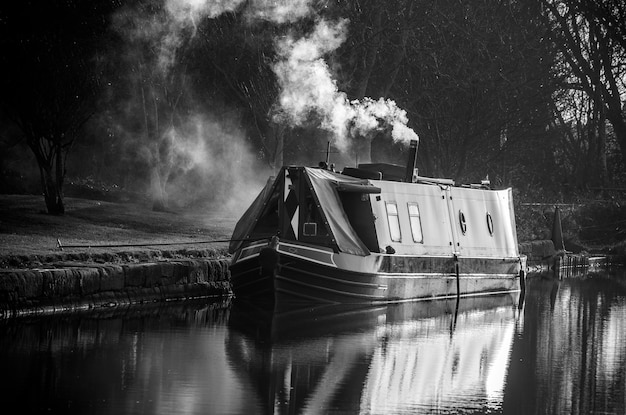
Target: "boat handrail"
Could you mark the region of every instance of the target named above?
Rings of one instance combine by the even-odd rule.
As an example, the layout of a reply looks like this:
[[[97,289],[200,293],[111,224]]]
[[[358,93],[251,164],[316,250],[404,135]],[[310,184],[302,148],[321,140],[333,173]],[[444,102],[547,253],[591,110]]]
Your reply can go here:
[[[441,185],[452,186],[456,185],[453,179],[438,178],[433,178],[421,176],[417,176],[413,179],[415,183],[434,184]]]

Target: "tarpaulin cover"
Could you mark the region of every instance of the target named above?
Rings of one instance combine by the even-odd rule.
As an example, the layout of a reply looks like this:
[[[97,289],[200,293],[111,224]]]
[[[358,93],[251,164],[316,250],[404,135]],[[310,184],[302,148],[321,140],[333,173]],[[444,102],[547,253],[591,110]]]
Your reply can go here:
[[[329,224],[329,230],[333,236],[340,251],[366,257],[370,252],[359,238],[350,224],[342,205],[338,192],[342,190],[354,192],[361,188],[364,193],[379,193],[380,189],[370,184],[367,180],[349,177],[321,169],[304,167],[303,169],[308,177],[314,193]],[[229,252],[234,253],[251,233],[267,202],[276,190],[276,186],[281,180],[270,180],[265,186],[251,205],[244,214],[235,227],[229,247]],[[284,177],[284,168],[278,177]],[[306,180],[303,176],[301,180]]]
[[[242,245],[243,241],[249,234],[261,214],[266,202],[270,197],[273,192],[276,183],[277,183],[274,177],[270,177],[262,190],[237,223],[233,232],[229,246],[229,252],[232,254]]]
[[[337,189],[343,184],[352,191],[357,186],[362,187],[364,193],[373,193],[381,191],[366,180],[354,178],[347,176],[341,175],[325,170],[313,168],[304,168],[311,182],[314,192],[318,199],[325,216],[328,222],[331,232],[334,237],[340,251],[362,256],[368,256],[370,252],[357,235],[350,223],[339,198]]]

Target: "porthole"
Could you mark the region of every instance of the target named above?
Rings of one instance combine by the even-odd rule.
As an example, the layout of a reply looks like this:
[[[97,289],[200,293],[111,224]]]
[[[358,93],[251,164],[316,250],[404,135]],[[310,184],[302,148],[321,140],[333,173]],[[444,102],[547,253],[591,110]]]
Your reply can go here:
[[[459,220],[460,228],[463,234],[465,234],[467,229],[467,225],[465,216],[463,212],[464,211],[459,210]]]
[[[492,217],[490,213],[488,212],[487,211],[486,217],[488,230],[491,236],[492,235],[493,237],[494,230],[494,226]]]

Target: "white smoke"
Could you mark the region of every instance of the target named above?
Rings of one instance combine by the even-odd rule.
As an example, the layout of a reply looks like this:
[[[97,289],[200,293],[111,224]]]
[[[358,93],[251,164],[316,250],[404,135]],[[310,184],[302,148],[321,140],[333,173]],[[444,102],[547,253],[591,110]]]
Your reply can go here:
[[[236,10],[242,1],[218,2],[214,1],[164,0],[163,7],[145,10],[136,5],[123,7],[113,18],[113,27],[127,39],[125,53],[117,51],[131,69],[126,74],[130,87],[127,102],[117,104],[121,108],[125,108],[116,124],[118,133],[127,139],[128,154],[133,162],[139,162],[141,166],[148,166],[148,194],[154,199],[162,199],[171,206],[199,205],[209,200],[219,201],[219,207],[238,214],[251,201],[242,199],[256,193],[265,182],[258,179],[266,175],[256,164],[256,156],[248,149],[246,134],[240,127],[240,115],[230,111],[228,117],[211,115],[194,106],[184,75],[174,70],[174,66],[181,57],[185,46],[196,34],[196,25],[200,19],[217,16],[228,11]],[[186,98],[185,107],[178,110],[176,96]],[[225,109],[216,103],[213,107],[223,113]],[[135,122],[141,118],[141,125]],[[155,0],[156,5],[163,0]]]
[[[279,24],[292,23],[310,15],[312,13],[311,4],[312,0],[255,0],[250,2],[246,9],[246,14],[249,20],[261,20],[270,21]]]
[[[245,7],[244,12],[249,21],[262,20],[269,21],[280,24],[295,22],[313,13],[311,7],[312,0],[165,0],[166,9],[172,18],[179,24],[197,26],[197,22],[203,18],[215,18],[224,13],[237,11]]]
[[[324,58],[343,44],[347,36],[348,20],[342,19],[332,23],[318,17],[314,30],[306,37],[289,36],[276,42],[279,60],[272,66],[282,89],[274,118],[276,122],[297,126],[304,125],[312,114],[321,118],[320,127],[332,133],[335,138],[335,146],[341,150],[347,149],[350,140],[358,137],[371,138],[374,133],[383,129],[390,129],[394,141],[407,143],[419,137],[409,126],[406,111],[399,108],[393,100],[381,98],[375,100],[368,98],[350,101],[345,93],[340,91]],[[226,12],[243,11],[249,21],[264,20],[279,24],[292,23],[313,15],[312,0],[165,0],[170,20],[166,34],[162,39],[160,61],[163,68],[169,67],[176,57],[176,52],[183,43],[181,36],[190,28],[195,32],[197,22],[203,18],[214,18]]]
[[[241,130],[240,124],[236,118],[228,120],[223,117],[212,117],[205,114],[193,113],[186,117],[181,127],[169,129],[164,138],[171,146],[168,162],[173,168],[166,190],[171,200],[181,204],[192,204],[210,194],[220,208],[226,211],[235,212],[244,208],[250,201],[248,195],[256,194],[257,188],[263,184],[258,179],[267,175],[260,174],[253,154],[249,151],[245,139],[245,132]]]
[[[164,0],[168,18],[167,21],[161,21],[149,26],[153,29],[146,33],[154,39],[160,37],[160,53],[159,60],[161,69],[165,72],[170,69],[176,58],[177,52],[184,43],[185,38],[196,34],[198,22],[205,18],[215,18],[225,13],[237,11],[245,7],[244,13],[249,21],[265,20],[280,24],[295,22],[311,14],[312,10],[310,4],[313,0]]]
[[[405,110],[399,108],[393,100],[380,98],[376,101],[370,98],[364,98],[362,101],[354,100],[350,104],[355,111],[355,115],[351,121],[353,126],[352,129],[353,136],[368,136],[369,132],[378,130],[390,125],[393,141],[400,142],[408,143],[412,140],[418,140],[418,136],[411,128],[407,126],[408,118]]]
[[[396,141],[408,143],[412,140],[418,140],[417,134],[407,126],[408,120],[406,112],[398,107],[394,101],[382,98],[375,100],[367,97],[361,101],[357,100],[349,101],[346,94],[339,89],[323,56],[337,49],[346,39],[348,21],[343,19],[331,24],[321,18],[310,35],[300,38],[288,37],[277,42],[276,48],[280,59],[272,66],[282,88],[275,118],[277,122],[285,122],[295,126],[305,125],[312,114],[321,118],[320,127],[331,132],[335,138],[335,146],[341,150],[346,150],[350,138],[361,137],[370,137],[377,131],[388,128],[392,130],[392,138]]]
[[[165,0],[165,8],[172,21],[179,27],[194,27],[194,33],[198,22],[204,18],[214,18],[224,13],[236,11],[246,0]]]
[[[334,144],[339,150],[346,150],[354,138],[370,139],[377,131],[390,130],[394,141],[407,142],[419,138],[409,126],[406,112],[398,107],[394,101],[382,98],[378,99],[349,100],[346,93],[340,91],[325,58],[341,46],[347,38],[349,21],[345,19],[330,22],[317,16],[314,9],[318,0],[153,0],[164,5],[153,9],[126,8],[127,14],[114,22],[120,32],[129,35],[130,45],[140,51],[156,51],[155,57],[135,59],[137,67],[132,71],[138,78],[135,84],[141,86],[143,97],[139,102],[150,100],[155,103],[162,101],[163,88],[178,88],[181,94],[186,93],[184,78],[176,81],[174,64],[180,60],[185,46],[196,36],[199,23],[204,19],[216,18],[224,13],[235,12],[244,16],[249,23],[264,21],[280,24],[294,23],[306,18],[314,18],[314,29],[306,36],[295,35],[296,31],[275,42],[278,58],[273,67],[281,89],[275,112],[274,121],[293,126],[303,125],[314,118],[321,128],[332,133],[335,137]],[[182,122],[149,137],[152,143],[145,143],[146,158],[163,165],[160,181],[176,183],[178,189],[185,189],[183,179],[187,176],[202,177],[210,181],[210,177],[233,177],[236,173],[231,166],[252,165],[253,156],[230,161],[230,168],[220,161],[227,154],[238,154],[246,151],[242,132],[221,133],[214,121],[190,111]],[[151,131],[160,130],[159,124],[162,116],[158,115]],[[217,145],[214,137],[223,137]],[[181,178],[178,182],[167,177]],[[148,114],[144,103],[143,113]],[[168,149],[166,155],[160,149]]]
[[[347,129],[346,120],[351,116],[345,93],[339,91],[326,63],[323,58],[325,54],[338,48],[345,40],[345,30],[346,20],[342,20],[333,25],[328,24],[325,20],[321,20],[316,26],[314,32],[308,37],[296,39],[290,36],[277,42],[276,48],[280,59],[273,67],[281,87],[278,112],[276,118],[277,122],[286,122],[291,125],[303,125],[313,111],[322,118],[322,128],[332,131],[339,137],[345,137]]]

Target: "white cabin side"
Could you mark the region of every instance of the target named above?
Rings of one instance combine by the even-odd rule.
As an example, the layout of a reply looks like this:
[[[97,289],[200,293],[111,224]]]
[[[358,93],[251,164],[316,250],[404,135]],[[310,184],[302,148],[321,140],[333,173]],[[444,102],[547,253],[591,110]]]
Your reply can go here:
[[[375,222],[376,232],[382,253],[389,245],[397,255],[451,256],[455,254],[467,257],[494,257],[511,258],[518,257],[518,250],[514,216],[510,189],[496,191],[484,189],[475,189],[438,185],[371,180],[371,183],[381,189],[381,193],[369,195]],[[399,226],[399,235],[395,223],[396,219]]]
[[[514,211],[512,201],[512,193],[511,189],[498,190],[474,189],[459,187],[450,187],[450,210],[456,232],[456,250],[460,255],[468,257],[519,257]],[[465,216],[465,234],[461,228],[461,216]]]

